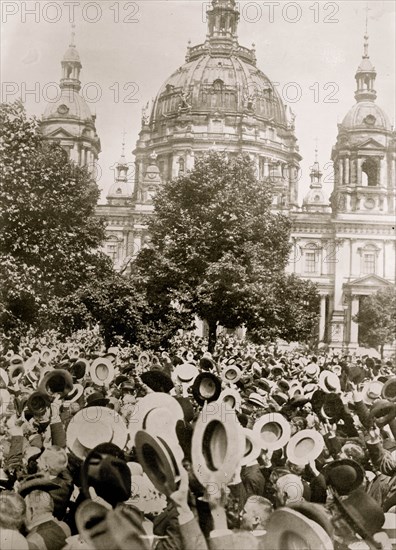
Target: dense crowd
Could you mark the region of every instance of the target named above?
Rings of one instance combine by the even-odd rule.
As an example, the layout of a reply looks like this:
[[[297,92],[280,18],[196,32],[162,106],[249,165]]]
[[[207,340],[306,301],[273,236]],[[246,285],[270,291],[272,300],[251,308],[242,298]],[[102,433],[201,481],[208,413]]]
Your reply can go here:
[[[227,336],[220,339],[212,355],[201,338],[189,337],[179,338],[168,352],[144,351],[136,347],[105,348],[92,341],[54,345],[44,339],[23,343],[19,349],[4,351],[0,359],[0,533],[2,550],[120,549],[193,550],[297,550],[396,549],[396,370],[393,361],[322,351],[315,356],[300,349],[288,350],[270,346],[254,346]]]

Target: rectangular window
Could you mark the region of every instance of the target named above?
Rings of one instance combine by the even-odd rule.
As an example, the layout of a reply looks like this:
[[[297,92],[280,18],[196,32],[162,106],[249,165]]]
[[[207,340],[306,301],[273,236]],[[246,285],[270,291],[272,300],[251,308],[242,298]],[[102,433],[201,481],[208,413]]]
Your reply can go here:
[[[373,253],[365,253],[363,257],[363,274],[374,274],[375,272],[375,254]]]
[[[317,271],[316,264],[316,253],[314,252],[305,252],[305,272],[308,273],[314,273]]]
[[[117,253],[117,245],[107,245],[107,253],[110,258],[111,258],[113,263],[116,261]]]

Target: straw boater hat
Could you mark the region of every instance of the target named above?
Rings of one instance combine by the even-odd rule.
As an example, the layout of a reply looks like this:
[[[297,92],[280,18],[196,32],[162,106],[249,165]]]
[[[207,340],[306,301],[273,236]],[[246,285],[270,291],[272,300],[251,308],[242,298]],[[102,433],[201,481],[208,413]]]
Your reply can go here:
[[[205,486],[210,482],[227,484],[232,480],[243,456],[245,444],[243,433],[235,415],[229,412],[225,415],[220,411],[215,411],[209,413],[205,404],[195,425],[192,440],[191,453],[194,472],[198,480]]]
[[[247,465],[258,458],[260,456],[262,448],[261,445],[261,441],[257,433],[252,430],[247,428],[243,428],[242,430],[245,440],[245,448],[243,456],[241,462],[241,466]]]
[[[364,403],[368,405],[372,405],[376,400],[381,398],[381,395],[384,384],[377,380],[373,380],[366,383],[362,391],[362,398]]]
[[[223,404],[227,409],[225,410],[231,409],[240,410],[242,403],[242,399],[238,389],[228,388],[223,390],[220,395],[217,401],[218,401],[220,405]]]
[[[161,432],[163,425],[167,425],[167,430],[171,431],[170,425],[174,430],[178,420],[183,420],[184,417],[182,408],[178,401],[168,394],[161,392],[153,392],[138,400],[129,425],[130,442],[133,446],[136,433],[140,430],[148,430],[154,435]]]
[[[333,550],[333,543],[325,529],[315,521],[313,521],[301,513],[288,507],[283,508],[279,508],[271,514],[267,527],[267,532],[265,542],[265,547],[272,550],[284,550],[288,548],[303,548],[306,550]]]
[[[255,422],[253,430],[260,437],[262,449],[273,451],[284,447],[290,439],[291,431],[290,425],[286,418],[281,413],[269,413],[264,415]]]
[[[128,430],[122,417],[116,411],[100,406],[92,406],[94,407],[84,408],[76,413],[68,425],[66,433],[67,446],[75,455],[83,460],[88,455],[89,451],[101,443],[113,443],[123,450],[128,438]]]
[[[320,366],[315,363],[311,363],[306,366],[305,366],[303,371],[308,377],[312,378],[316,378],[319,376],[320,372]]]
[[[263,408],[266,407],[266,403],[263,397],[257,392],[253,392],[251,393],[250,393],[247,400],[252,403]]]
[[[46,347],[44,348],[42,348],[40,355],[40,360],[45,363],[49,363],[54,357],[54,354],[52,350]]]
[[[6,370],[2,368],[0,368],[0,388],[7,388],[9,383],[9,378],[8,374]]]
[[[335,392],[338,393],[341,391],[340,379],[335,373],[327,370],[321,372],[319,376],[318,385],[321,389],[327,393]]]
[[[228,365],[222,369],[221,376],[222,380],[227,383],[229,383],[236,384],[240,379],[242,375],[242,370],[236,365]]]
[[[314,430],[310,429],[304,429],[306,430],[301,430],[292,436],[286,447],[286,453],[289,461],[293,464],[300,465],[304,465],[317,458],[322,452],[325,445],[322,435]]]
[[[101,386],[108,385],[113,381],[115,374],[115,369],[113,364],[110,360],[106,358],[99,357],[93,361],[90,367],[90,375],[92,380],[95,384]]]

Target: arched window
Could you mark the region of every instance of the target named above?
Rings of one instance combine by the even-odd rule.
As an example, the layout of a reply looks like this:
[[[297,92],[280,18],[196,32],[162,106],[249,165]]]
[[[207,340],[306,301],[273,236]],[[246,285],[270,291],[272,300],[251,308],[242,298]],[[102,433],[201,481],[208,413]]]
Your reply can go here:
[[[185,160],[181,157],[180,156],[178,161],[179,165],[179,175],[184,173],[185,169]]]
[[[378,163],[375,159],[371,158],[367,158],[362,164],[362,184],[369,186],[378,186]]]

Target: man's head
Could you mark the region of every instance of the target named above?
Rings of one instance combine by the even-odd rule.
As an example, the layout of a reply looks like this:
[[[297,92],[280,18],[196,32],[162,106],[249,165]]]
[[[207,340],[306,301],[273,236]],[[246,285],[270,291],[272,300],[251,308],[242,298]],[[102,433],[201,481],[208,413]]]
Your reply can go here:
[[[275,486],[278,499],[279,503],[284,506],[295,503],[300,502],[303,498],[303,493],[304,489],[302,481],[300,477],[294,474],[290,473],[280,477],[276,482]]]
[[[265,498],[257,495],[252,495],[247,500],[241,514],[241,528],[247,530],[265,530],[270,516],[273,511],[273,507],[271,502]]]
[[[56,476],[62,471],[66,469],[68,463],[68,459],[66,451],[62,448],[54,445],[44,450],[44,451],[41,455],[37,461],[39,472],[49,473],[47,474],[51,475]]]
[[[39,490],[34,490],[29,493],[25,496],[26,510],[26,525],[28,529],[35,519],[45,514],[52,514],[54,509],[54,503],[52,498],[49,493]]]

